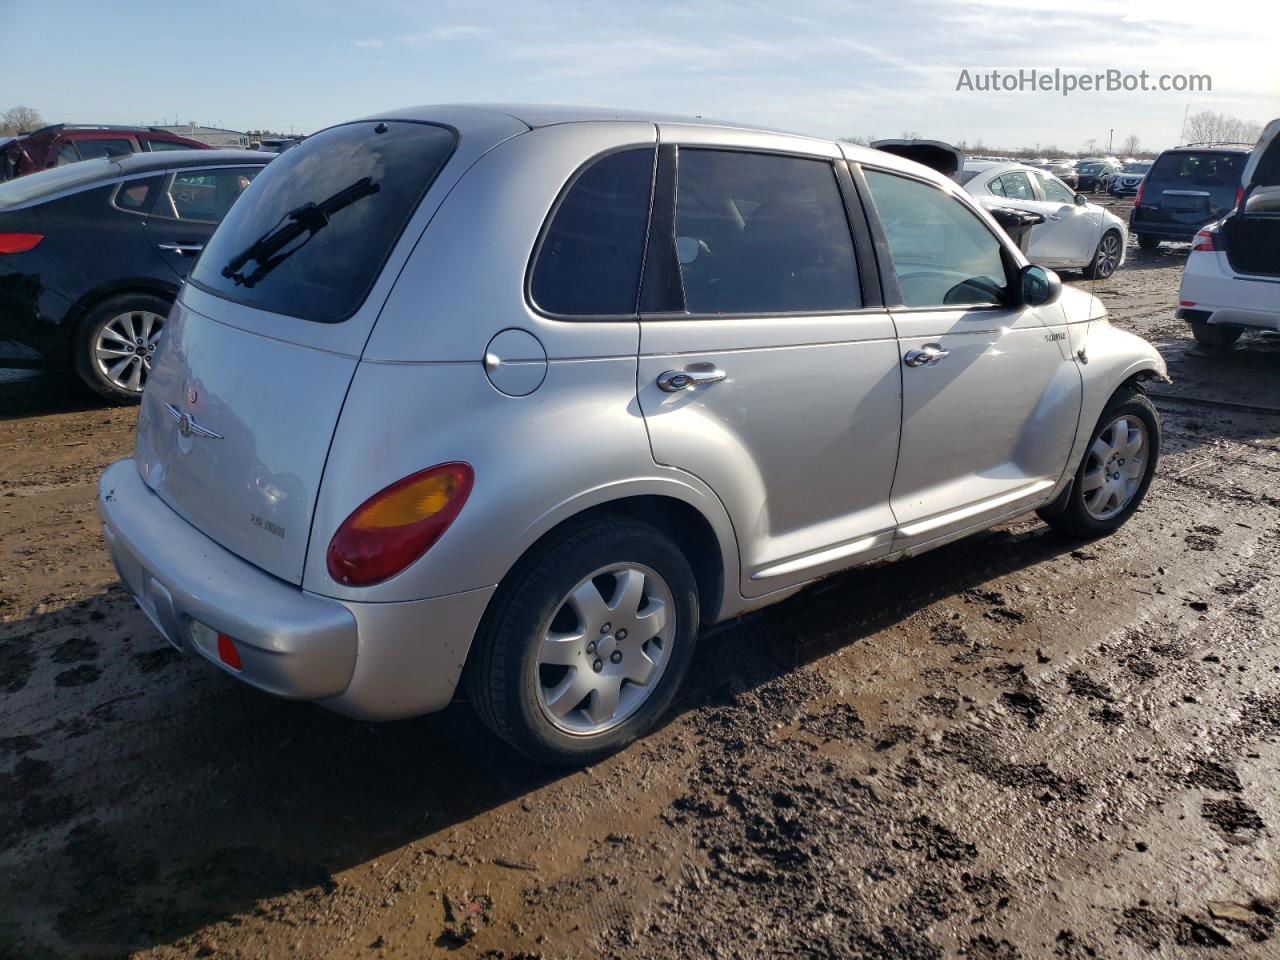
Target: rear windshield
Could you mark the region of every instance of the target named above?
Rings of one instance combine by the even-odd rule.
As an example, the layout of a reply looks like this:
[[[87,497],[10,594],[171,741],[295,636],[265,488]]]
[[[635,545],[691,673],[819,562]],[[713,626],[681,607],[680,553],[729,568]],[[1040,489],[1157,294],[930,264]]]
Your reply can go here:
[[[1240,183],[1247,155],[1243,153],[1206,151],[1181,151],[1165,153],[1159,157],[1147,175],[1148,182],[1154,184],[1201,188],[1220,186],[1237,187]]]
[[[0,184],[0,208],[13,207],[69,190],[105,181],[120,175],[121,170],[108,159],[100,158],[65,165],[34,173]]]
[[[450,129],[423,123],[373,120],[326,129],[284,153],[267,166],[221,222],[192,271],[191,282],[208,292],[260,309],[320,322],[340,322],[353,314],[363,302],[417,204],[452,153],[457,139]]]
[[[975,170],[961,170],[957,175],[957,182],[963,185],[967,183],[975,177],[979,171]]]

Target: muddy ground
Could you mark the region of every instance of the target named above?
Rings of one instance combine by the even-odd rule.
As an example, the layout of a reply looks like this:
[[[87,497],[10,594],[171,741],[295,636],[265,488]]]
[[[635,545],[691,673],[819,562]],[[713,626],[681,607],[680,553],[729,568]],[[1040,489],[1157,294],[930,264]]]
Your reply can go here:
[[[96,406],[56,377],[15,377],[0,386],[0,956],[31,958],[74,956],[692,957],[1061,958],[1280,957],[1280,579],[1280,416],[1195,403],[1206,399],[1280,408],[1280,338],[1247,338],[1227,356],[1201,354],[1172,315],[1185,247],[1148,254],[1132,248],[1128,267],[1097,288],[1117,323],[1155,341],[1170,360],[1176,382],[1160,389],[1166,453],[1143,510],[1114,538],[1086,544],[1063,539],[1031,517],[910,561],[833,578],[776,607],[703,638],[688,688],[660,730],[614,759],[579,773],[547,772],[523,760],[483,731],[463,703],[431,718],[366,726],[254,692],[206,664],[174,654],[116,583],[95,521],[92,490],[101,467],[130,450],[134,411]]]

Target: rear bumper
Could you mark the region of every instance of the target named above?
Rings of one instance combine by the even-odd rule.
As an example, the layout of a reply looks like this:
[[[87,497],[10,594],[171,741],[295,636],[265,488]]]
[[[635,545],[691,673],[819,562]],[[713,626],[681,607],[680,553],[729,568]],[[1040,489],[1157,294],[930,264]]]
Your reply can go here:
[[[1196,224],[1183,224],[1163,222],[1153,222],[1137,217],[1136,214],[1139,208],[1135,207],[1130,214],[1129,228],[1131,234],[1155,237],[1165,240],[1176,241],[1189,241],[1193,239],[1196,233],[1208,223],[1213,222],[1212,218]]]
[[[1225,252],[1191,252],[1184,270],[1179,297],[1181,305],[1176,317],[1191,321],[1280,331],[1280,278],[1240,276],[1233,273]]]
[[[183,520],[143,483],[132,458],[109,466],[100,479],[98,503],[106,542],[120,576],[145,613],[171,644],[186,653],[197,653],[247,683],[283,698],[316,701],[335,711],[363,719],[378,720],[410,716],[443,708],[451,700],[476,628],[494,587],[410,603],[352,603],[318,596],[276,578],[231,553]],[[222,661],[209,631],[192,630],[193,620],[234,639],[242,667],[235,669]]]

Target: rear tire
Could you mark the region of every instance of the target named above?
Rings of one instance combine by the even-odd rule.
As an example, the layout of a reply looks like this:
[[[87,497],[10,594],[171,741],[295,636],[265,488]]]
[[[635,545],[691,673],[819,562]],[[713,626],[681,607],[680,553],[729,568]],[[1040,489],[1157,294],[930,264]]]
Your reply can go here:
[[[159,341],[164,322],[172,305],[170,301],[152,294],[137,292],[109,297],[90,310],[79,324],[71,343],[73,368],[81,380],[99,396],[116,403],[132,403],[140,400]]]
[[[1240,327],[1192,321],[1190,324],[1193,335],[1198,344],[1208,349],[1215,350],[1223,350],[1232,348],[1244,331]]]
[[[1068,491],[1037,513],[1053,529],[1076,537],[1095,538],[1111,534],[1125,523],[1141,505],[1154,474],[1159,457],[1160,431],[1158,416],[1149,398],[1136,388],[1124,387],[1115,394],[1104,409]],[[1140,447],[1133,442],[1141,437]]]
[[[589,765],[619,750],[650,730],[669,707],[692,659],[699,620],[699,604],[695,577],[684,555],[664,533],[649,524],[623,517],[607,516],[567,530],[522,559],[500,586],[477,633],[465,676],[471,703],[482,720],[500,737],[535,761],[564,766]]]
[[[1157,237],[1143,234],[1138,234],[1137,239],[1139,246],[1142,250],[1151,251],[1155,250],[1159,247],[1160,241]]]
[[[1112,276],[1118,267],[1122,252],[1120,234],[1114,230],[1105,232],[1101,239],[1092,261],[1083,271],[1083,275],[1089,279],[1105,280]]]

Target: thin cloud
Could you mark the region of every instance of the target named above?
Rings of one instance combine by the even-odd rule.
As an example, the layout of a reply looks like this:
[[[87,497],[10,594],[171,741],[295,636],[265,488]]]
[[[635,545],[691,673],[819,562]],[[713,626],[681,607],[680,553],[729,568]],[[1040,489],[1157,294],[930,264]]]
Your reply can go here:
[[[370,49],[381,48],[384,44],[383,40],[375,38],[353,40],[352,44],[355,48]]]

